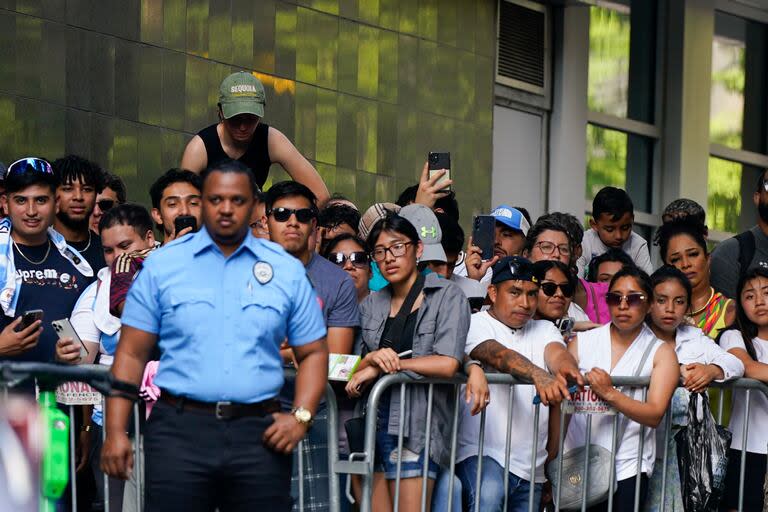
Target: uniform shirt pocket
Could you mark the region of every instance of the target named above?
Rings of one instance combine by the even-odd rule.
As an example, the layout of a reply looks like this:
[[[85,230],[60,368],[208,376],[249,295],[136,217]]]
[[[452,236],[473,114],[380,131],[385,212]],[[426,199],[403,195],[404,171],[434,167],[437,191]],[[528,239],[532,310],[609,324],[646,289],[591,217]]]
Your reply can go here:
[[[202,333],[202,329],[212,321],[215,313],[215,295],[213,290],[205,289],[190,289],[176,289],[170,294],[169,301],[170,308],[163,313],[168,319],[167,325],[178,334],[192,333],[196,336]]]
[[[241,334],[247,336],[252,336],[256,333],[278,333],[281,339],[285,337],[289,313],[289,303],[287,298],[281,291],[264,288],[260,288],[245,292],[240,296],[241,316],[238,322]]]

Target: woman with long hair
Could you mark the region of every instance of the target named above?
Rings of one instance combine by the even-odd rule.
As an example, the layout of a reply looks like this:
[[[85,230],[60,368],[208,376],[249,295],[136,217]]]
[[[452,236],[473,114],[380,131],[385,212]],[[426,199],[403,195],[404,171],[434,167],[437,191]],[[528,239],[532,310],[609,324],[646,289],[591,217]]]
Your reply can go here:
[[[763,488],[766,472],[766,455],[768,443],[768,431],[764,428],[768,421],[768,398],[759,391],[750,393],[748,422],[746,416],[747,399],[745,390],[735,390],[729,429],[733,434],[726,478],[726,489],[722,506],[728,510],[738,509],[740,475],[741,451],[746,443],[746,471],[743,486],[744,495],[743,510],[763,510]],[[768,271],[758,267],[747,272],[738,284],[735,322],[720,334],[718,341],[721,347],[738,358],[743,364],[745,377],[768,382]],[[748,440],[742,438],[745,420],[748,424]]]
[[[404,218],[396,214],[389,214],[374,226],[368,237],[367,248],[389,284],[381,291],[370,294],[361,304],[363,359],[346,387],[347,394],[356,398],[381,375],[402,372],[413,373],[428,377],[448,378],[456,374],[462,363],[471,314],[467,299],[457,286],[433,273],[426,276],[418,272],[418,261],[423,248],[415,227]],[[392,510],[397,476],[399,421],[404,422],[403,450],[400,456],[400,478],[399,509],[406,511],[420,510],[422,491],[422,476],[425,465],[428,473],[426,504],[431,503],[431,495],[439,468],[450,466],[449,430],[443,428],[452,422],[452,386],[435,385],[433,391],[432,420],[428,459],[425,440],[428,386],[411,385],[407,389],[405,415],[399,419],[400,393],[385,392],[377,411],[367,411],[377,415],[376,452],[374,463],[373,501],[375,510]]]
[[[649,277],[642,271],[630,266],[621,270],[612,278],[606,300],[610,310],[611,322],[598,328],[578,334],[569,347],[589,383],[591,392],[627,418],[626,425],[617,446],[615,469],[617,486],[613,499],[614,510],[627,511],[634,509],[636,479],[640,477],[640,504],[644,504],[649,476],[652,472],[655,459],[654,429],[658,426],[666,411],[679,378],[678,362],[673,348],[659,340],[645,323],[653,292]],[[612,451],[613,415],[596,415],[592,417],[591,442]],[[564,454],[586,444],[586,414],[574,414],[571,418],[564,445]],[[640,389],[622,391],[611,384],[611,375],[636,375],[650,378],[647,399],[643,401]],[[639,436],[642,430],[644,447],[638,468]],[[590,508],[596,511],[607,510],[607,501]]]
[[[689,217],[664,223],[656,233],[655,242],[660,248],[660,255],[665,264],[673,266],[682,272],[689,279],[692,289],[689,310],[687,316],[689,323],[702,329],[710,338],[715,339],[720,331],[732,323],[735,317],[735,305],[733,300],[714,290],[710,283],[710,256],[706,241],[707,227]]]
[[[647,323],[656,336],[675,350],[680,366],[684,388],[676,388],[668,414],[672,414],[671,421],[672,431],[666,432],[664,428],[657,429],[657,458],[650,484],[649,498],[645,511],[650,512],[684,511],[676,445],[674,434],[687,424],[690,393],[702,393],[713,380],[720,382],[741,377],[744,372],[744,366],[739,359],[716,344],[700,329],[684,322],[689,309],[692,291],[688,278],[679,269],[666,265],[651,274],[653,296]],[[665,502],[661,503],[662,464],[665,442],[668,450]]]

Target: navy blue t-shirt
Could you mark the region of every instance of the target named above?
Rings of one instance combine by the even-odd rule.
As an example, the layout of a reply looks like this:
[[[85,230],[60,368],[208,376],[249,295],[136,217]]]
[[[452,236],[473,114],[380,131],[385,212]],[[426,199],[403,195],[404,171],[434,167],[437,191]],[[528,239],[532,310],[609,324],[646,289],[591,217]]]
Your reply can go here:
[[[78,298],[88,285],[92,283],[95,278],[83,276],[50,242],[40,246],[31,246],[17,245],[14,249],[14,260],[16,271],[22,278],[21,290],[16,309],[16,317],[23,315],[25,311],[39,309],[44,310],[43,331],[36,346],[23,354],[7,358],[18,361],[53,362],[55,358],[55,345],[58,338],[51,325],[51,321],[69,318]],[[4,328],[16,318],[0,315],[0,330]]]

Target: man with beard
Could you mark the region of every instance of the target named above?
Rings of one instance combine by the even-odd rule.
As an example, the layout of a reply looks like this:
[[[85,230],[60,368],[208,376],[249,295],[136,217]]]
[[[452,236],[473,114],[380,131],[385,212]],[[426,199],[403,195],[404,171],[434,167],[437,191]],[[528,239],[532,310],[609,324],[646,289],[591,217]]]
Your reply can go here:
[[[68,155],[53,162],[52,166],[54,174],[58,182],[56,190],[56,217],[54,221],[54,228],[64,236],[65,240],[83,256],[95,272],[106,266],[100,236],[89,229],[90,218],[95,208],[97,194],[101,192],[104,187],[105,175],[101,168],[96,164],[76,155]]]
[[[764,170],[758,179],[753,197],[754,204],[758,211],[757,225],[744,232],[717,245],[712,253],[710,266],[711,284],[715,290],[731,298],[736,298],[735,295],[738,281],[749,269],[758,266],[768,269],[768,170]]]

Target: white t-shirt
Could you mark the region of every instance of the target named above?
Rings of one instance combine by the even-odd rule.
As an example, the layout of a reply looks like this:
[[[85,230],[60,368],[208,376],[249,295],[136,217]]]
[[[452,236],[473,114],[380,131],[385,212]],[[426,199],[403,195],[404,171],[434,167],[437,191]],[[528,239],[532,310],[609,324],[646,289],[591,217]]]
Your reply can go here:
[[[737,357],[729,353],[722,347],[718,345],[699,328],[688,325],[682,325],[677,328],[675,350],[680,366],[695,363],[718,365],[723,371],[725,377],[716,381],[721,382],[742,377],[744,373],[744,365]]]
[[[584,332],[578,333],[578,355],[580,372],[585,373],[595,368],[600,368],[608,372],[612,376],[633,376],[649,343],[654,344],[644,365],[639,374],[642,377],[650,376],[653,368],[653,360],[656,352],[662,343],[644,323],[640,333],[611,371],[612,348],[609,323],[601,327]],[[616,454],[616,470],[617,482],[633,477],[637,474],[637,461],[640,426],[637,422],[625,420],[626,427]],[[594,414],[592,418],[591,442],[612,451],[613,415]],[[571,418],[563,449],[564,453],[585,445],[587,414],[574,414]],[[641,471],[650,475],[653,470],[656,447],[653,428],[644,428],[644,445]],[[641,389],[633,390],[625,390],[626,394],[638,400],[642,399]],[[620,426],[624,415],[619,415]]]
[[[766,454],[768,445],[768,400],[764,394],[759,391],[753,390],[750,394],[750,410],[748,428],[747,451],[760,454]],[[742,435],[745,415],[746,397],[746,390],[736,389],[733,394],[733,408],[728,429],[733,433],[731,449],[741,450],[743,446],[743,440]],[[741,333],[737,330],[728,330],[721,335],[720,345],[724,350],[739,349],[747,350]],[[752,341],[758,362],[768,364],[768,341],[755,337]]]
[[[514,393],[511,412],[509,406],[510,386],[495,384],[490,386],[491,401],[486,410],[484,449],[483,454],[491,457],[503,468],[508,424],[512,433],[509,458],[509,471],[519,477],[531,481],[531,448],[530,441],[533,437],[533,426],[534,412],[533,399],[536,393],[533,385],[520,385],[512,386]],[[546,369],[544,358],[545,349],[551,342],[565,346],[559,332],[550,321],[542,320],[529,320],[522,329],[513,330],[484,311],[473,315],[466,343],[466,354],[485,341],[492,339],[528,358],[533,364]],[[462,408],[457,457],[458,461],[477,455],[480,429],[480,415],[472,416],[462,400]],[[543,406],[540,411],[537,446],[535,483],[545,482],[544,465],[547,456],[546,447],[548,432],[549,409]]]
[[[572,301],[569,307],[568,312],[568,316],[572,318],[577,322],[591,322],[589,317],[579,305]]]

